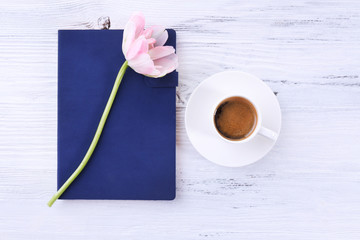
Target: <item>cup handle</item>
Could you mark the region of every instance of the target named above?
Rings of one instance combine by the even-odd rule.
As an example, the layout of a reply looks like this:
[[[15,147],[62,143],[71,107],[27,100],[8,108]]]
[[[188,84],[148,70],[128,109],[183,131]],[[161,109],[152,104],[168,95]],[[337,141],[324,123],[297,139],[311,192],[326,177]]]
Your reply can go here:
[[[259,134],[268,138],[275,141],[277,139],[278,135],[277,133],[267,128],[263,127],[261,127],[259,131]]]

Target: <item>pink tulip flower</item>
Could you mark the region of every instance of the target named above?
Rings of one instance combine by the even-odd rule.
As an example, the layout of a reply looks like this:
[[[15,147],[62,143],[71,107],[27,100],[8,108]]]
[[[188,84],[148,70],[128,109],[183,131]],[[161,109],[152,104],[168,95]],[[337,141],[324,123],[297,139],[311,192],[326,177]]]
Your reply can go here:
[[[168,38],[167,30],[161,26],[153,26],[144,30],[145,22],[143,14],[139,12],[135,12],[126,25],[124,31],[122,49],[129,66],[135,71],[139,73],[147,76],[156,78],[161,77],[175,70],[178,65],[178,59],[175,50],[172,46],[164,46],[164,45]]]

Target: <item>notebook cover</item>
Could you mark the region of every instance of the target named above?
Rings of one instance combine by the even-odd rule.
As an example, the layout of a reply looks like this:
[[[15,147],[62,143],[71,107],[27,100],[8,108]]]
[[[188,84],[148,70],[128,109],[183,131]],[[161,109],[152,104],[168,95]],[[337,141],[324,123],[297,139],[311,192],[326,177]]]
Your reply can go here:
[[[178,79],[177,72],[171,73],[162,78],[156,79],[145,77],[135,72],[129,67],[126,72],[119,89],[96,149],[83,171],[61,197],[61,199],[114,199],[149,200],[171,200],[175,198],[175,183],[176,111],[175,107],[176,89]],[[85,155],[92,140],[119,70],[125,60],[122,51],[123,30],[59,30],[58,37],[58,190],[77,167]],[[174,30],[168,29],[169,37],[166,45],[176,46],[176,35]]]

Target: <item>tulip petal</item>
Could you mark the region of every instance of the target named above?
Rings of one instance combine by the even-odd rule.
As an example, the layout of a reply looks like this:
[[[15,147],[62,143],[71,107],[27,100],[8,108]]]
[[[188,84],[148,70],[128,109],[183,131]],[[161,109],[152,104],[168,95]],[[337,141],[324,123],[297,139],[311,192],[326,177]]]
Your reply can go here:
[[[130,60],[140,54],[147,53],[148,51],[148,46],[147,39],[142,35],[136,39],[130,46],[128,51],[126,55],[126,59],[129,60]]]
[[[134,58],[128,61],[129,66],[135,71],[141,74],[149,75],[151,74],[155,74],[155,75],[159,74],[159,70],[156,69],[153,62],[150,57],[147,53],[143,53],[138,55]]]
[[[175,49],[171,46],[159,46],[154,48],[153,48],[148,51],[149,54],[152,60],[154,60],[162,58],[167,56],[175,52]]]
[[[131,44],[132,44],[135,39],[135,35],[136,27],[134,23],[132,22],[128,22],[125,27],[124,29],[123,36],[123,41],[122,46],[123,54],[126,56],[127,53]]]
[[[153,46],[156,41],[154,38],[151,38],[147,39],[147,44],[149,45],[149,49]]]
[[[145,23],[145,19],[143,14],[140,12],[135,12],[131,17],[129,21],[129,22],[133,22],[135,24],[136,28],[135,34],[135,38],[139,37],[144,30]]]
[[[149,28],[148,28],[144,30],[143,35],[146,36],[144,37],[148,39],[151,38],[153,31],[153,29]]]
[[[144,29],[145,23],[145,19],[142,13],[138,12],[135,12],[131,17],[126,25],[124,29],[123,35],[123,39],[122,48],[124,55],[126,55],[128,51],[130,46],[137,37],[140,36]]]
[[[178,59],[176,54],[174,53],[171,54],[165,57],[155,60],[154,59],[154,64],[156,69],[159,70],[159,74],[155,76],[156,75],[152,76],[156,78],[161,77],[175,70],[178,66]]]
[[[155,47],[158,46],[163,46],[166,42],[168,38],[168,33],[166,29],[156,40]]]
[[[157,26],[153,26],[150,28],[154,31],[153,32],[151,37],[156,39],[155,47],[158,46],[163,46],[167,40],[168,38],[168,33],[166,29],[162,26],[159,26],[155,25]]]
[[[154,25],[150,27],[153,31],[152,33],[152,37],[156,38],[158,37],[166,30],[164,26],[158,25]]]

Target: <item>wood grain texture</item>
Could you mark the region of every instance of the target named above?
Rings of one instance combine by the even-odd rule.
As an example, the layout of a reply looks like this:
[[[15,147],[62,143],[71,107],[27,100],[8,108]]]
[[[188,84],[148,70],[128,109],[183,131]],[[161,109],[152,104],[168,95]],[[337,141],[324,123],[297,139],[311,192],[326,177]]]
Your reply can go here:
[[[229,239],[360,239],[360,44],[360,4],[357,0],[271,1],[260,0],[250,1],[204,1],[140,1],[40,0],[26,1],[14,0],[0,2],[0,143],[0,239]],[[56,189],[57,29],[101,29],[103,25],[97,21],[102,16],[111,18],[111,29],[122,28],[133,10],[143,10],[149,24],[162,24],[177,30],[180,84],[177,90],[177,197],[175,201],[58,201],[51,210],[45,204]],[[262,160],[252,165],[236,169],[217,166],[202,158],[191,145],[186,135],[184,124],[184,108],[191,93],[200,82],[211,74],[228,69],[237,69],[252,73],[263,79],[277,94],[283,112],[283,126],[279,141],[271,152]]]

